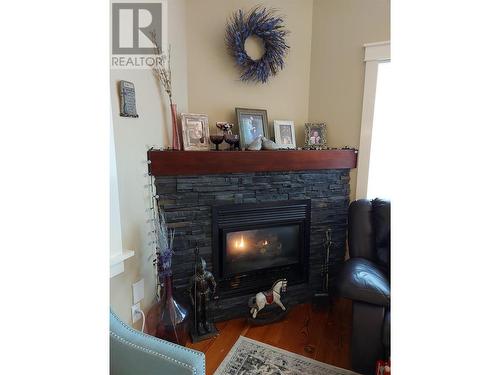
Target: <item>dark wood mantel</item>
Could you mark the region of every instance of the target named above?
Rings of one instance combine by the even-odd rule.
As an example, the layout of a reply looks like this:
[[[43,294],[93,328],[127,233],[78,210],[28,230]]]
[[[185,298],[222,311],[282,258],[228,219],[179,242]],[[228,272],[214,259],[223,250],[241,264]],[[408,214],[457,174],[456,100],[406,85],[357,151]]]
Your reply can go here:
[[[191,175],[235,173],[317,170],[324,169],[349,169],[356,168],[357,162],[357,152],[353,150],[324,150],[320,151],[298,150],[252,151],[168,151],[148,150],[149,170],[150,174],[154,176]]]

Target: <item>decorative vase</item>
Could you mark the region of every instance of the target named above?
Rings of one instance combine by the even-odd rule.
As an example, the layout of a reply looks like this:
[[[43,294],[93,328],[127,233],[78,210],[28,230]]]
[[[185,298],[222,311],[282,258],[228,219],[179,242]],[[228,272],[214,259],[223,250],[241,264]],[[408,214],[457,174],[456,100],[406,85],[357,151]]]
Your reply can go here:
[[[148,333],[165,340],[184,346],[187,342],[189,325],[188,320],[187,310],[173,298],[172,287],[172,276],[167,276],[163,284],[160,301],[151,308],[148,314]]]
[[[178,124],[177,119],[177,106],[174,102],[170,104],[172,123],[172,149],[175,150],[182,150],[180,141]]]

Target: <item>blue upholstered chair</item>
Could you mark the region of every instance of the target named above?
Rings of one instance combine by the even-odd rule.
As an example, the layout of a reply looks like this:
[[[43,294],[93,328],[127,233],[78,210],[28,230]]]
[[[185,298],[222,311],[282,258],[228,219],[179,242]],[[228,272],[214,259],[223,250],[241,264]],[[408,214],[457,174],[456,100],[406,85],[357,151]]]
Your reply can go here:
[[[186,375],[188,374],[205,375],[205,357],[203,353],[186,348],[157,338],[143,333],[132,328],[124,323],[110,310],[110,374],[117,375],[155,375],[159,374],[166,375],[170,374],[174,375]]]

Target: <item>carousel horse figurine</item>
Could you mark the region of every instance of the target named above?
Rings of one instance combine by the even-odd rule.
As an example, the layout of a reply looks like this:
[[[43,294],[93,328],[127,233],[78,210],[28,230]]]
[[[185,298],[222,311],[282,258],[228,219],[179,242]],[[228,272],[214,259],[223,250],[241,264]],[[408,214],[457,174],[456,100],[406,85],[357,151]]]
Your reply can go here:
[[[250,313],[255,320],[258,312],[268,305],[275,303],[284,311],[286,310],[285,306],[281,303],[281,292],[286,292],[287,283],[287,279],[280,279],[275,282],[270,290],[264,292],[260,292],[250,299],[250,303],[249,304],[251,308]]]

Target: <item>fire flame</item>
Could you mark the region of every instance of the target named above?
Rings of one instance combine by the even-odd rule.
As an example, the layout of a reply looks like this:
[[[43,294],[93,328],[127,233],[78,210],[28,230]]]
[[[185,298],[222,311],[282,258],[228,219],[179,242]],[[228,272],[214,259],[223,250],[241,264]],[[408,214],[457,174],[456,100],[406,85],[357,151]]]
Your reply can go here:
[[[245,242],[243,236],[241,236],[239,242],[237,239],[235,242],[235,247],[238,249],[244,249],[245,247]]]
[[[248,251],[253,250],[257,251],[258,249],[262,254],[266,251],[270,245],[271,241],[264,239],[256,242],[252,237],[248,237],[243,234],[240,234],[239,237],[237,236],[231,240],[231,245],[228,250],[230,253],[237,254],[244,254]]]

